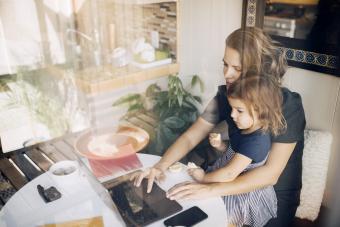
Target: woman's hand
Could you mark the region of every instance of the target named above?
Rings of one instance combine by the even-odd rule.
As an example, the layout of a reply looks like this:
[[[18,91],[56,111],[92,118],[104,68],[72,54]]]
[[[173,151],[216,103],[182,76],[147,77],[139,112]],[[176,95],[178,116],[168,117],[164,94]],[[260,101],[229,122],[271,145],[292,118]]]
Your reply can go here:
[[[215,196],[217,196],[212,194],[212,188],[213,184],[204,184],[195,182],[191,182],[187,181],[187,182],[180,183],[174,186],[170,189],[169,189],[167,193],[167,197],[171,200],[195,200],[209,198]]]
[[[195,168],[191,168],[187,170],[189,175],[195,180],[199,182],[203,182],[205,174],[204,170],[201,168],[197,167]]]
[[[152,189],[153,184],[155,180],[160,181],[164,180],[165,179],[165,175],[163,170],[154,166],[155,167],[148,168],[143,171],[141,171],[137,172],[130,177],[130,181],[134,181],[134,185],[138,187],[139,187],[141,183],[144,178],[148,178],[147,193],[150,193]]]

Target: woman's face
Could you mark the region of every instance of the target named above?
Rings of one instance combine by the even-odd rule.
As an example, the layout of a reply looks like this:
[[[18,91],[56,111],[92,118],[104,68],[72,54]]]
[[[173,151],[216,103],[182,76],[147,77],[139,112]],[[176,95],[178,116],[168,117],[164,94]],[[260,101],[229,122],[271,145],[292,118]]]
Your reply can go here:
[[[256,112],[252,110],[253,116],[251,115],[250,111],[242,100],[228,97],[228,99],[229,103],[232,108],[231,116],[233,120],[239,129],[244,130],[251,130],[256,127],[257,127],[258,123],[258,117]]]
[[[241,65],[240,55],[238,51],[234,49],[227,46],[225,50],[225,54],[223,60],[224,67],[223,69],[224,77],[226,82],[226,86],[229,87],[229,85],[236,81],[240,77],[242,68]]]

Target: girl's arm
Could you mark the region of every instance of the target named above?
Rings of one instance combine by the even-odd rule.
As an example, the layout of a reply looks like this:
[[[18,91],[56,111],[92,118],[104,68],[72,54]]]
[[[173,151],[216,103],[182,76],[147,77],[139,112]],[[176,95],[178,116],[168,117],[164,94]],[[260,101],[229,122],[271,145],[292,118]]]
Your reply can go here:
[[[297,143],[272,143],[272,147],[265,165],[255,168],[243,174],[236,178],[233,182],[227,183],[214,184],[212,188],[212,194],[219,195],[230,195],[244,193],[261,188],[267,186],[271,185],[275,185],[284,169]]]
[[[230,161],[227,165],[212,172],[205,174],[205,175],[202,182],[206,183],[219,182],[230,182],[236,179],[236,177],[240,175],[246,167],[250,164],[252,160],[244,155],[237,153],[235,155]]]

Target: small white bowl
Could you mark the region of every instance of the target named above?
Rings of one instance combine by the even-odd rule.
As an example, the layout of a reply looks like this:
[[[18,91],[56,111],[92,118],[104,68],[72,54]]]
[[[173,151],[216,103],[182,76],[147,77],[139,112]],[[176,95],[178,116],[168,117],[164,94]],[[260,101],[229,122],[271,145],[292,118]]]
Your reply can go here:
[[[72,193],[74,186],[74,185],[78,184],[81,179],[80,175],[79,166],[78,162],[76,161],[64,160],[66,161],[61,161],[56,163],[51,166],[48,172],[48,173],[53,181],[56,185],[58,189],[59,189],[64,193]]]

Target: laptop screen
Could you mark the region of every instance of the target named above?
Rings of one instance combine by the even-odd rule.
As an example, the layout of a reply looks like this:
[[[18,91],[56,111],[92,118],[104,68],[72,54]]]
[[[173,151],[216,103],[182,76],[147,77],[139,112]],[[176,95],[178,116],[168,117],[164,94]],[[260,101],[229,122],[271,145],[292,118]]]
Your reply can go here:
[[[147,186],[147,180],[144,179],[142,182],[140,187],[135,187],[131,181],[125,181],[118,184],[109,189],[111,196],[127,226],[143,226],[147,225],[171,215],[181,210],[182,210],[182,206],[175,201],[167,199],[165,191],[160,188],[157,184],[154,184],[151,192],[149,193],[146,192]]]

